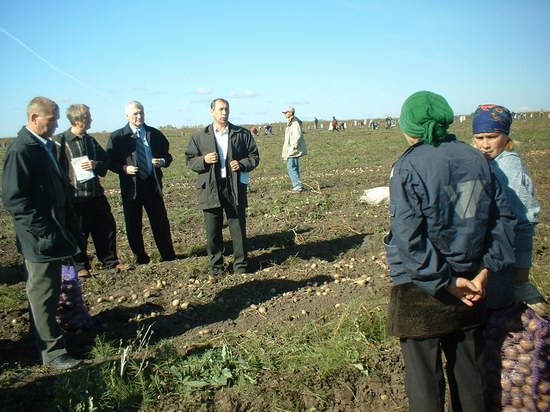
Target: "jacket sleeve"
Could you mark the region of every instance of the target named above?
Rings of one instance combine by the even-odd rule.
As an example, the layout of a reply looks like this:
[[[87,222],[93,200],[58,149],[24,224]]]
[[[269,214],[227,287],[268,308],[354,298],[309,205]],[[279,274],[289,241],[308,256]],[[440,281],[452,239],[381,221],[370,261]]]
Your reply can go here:
[[[536,198],[535,199],[533,184],[519,155],[514,152],[508,152],[506,157],[499,158],[499,161],[492,161],[492,169],[497,179],[502,185],[513,213],[517,219],[516,230],[523,228],[529,230],[536,224],[539,223],[540,205]]]
[[[410,171],[396,171],[391,179],[391,204],[390,208],[392,238],[391,243],[396,246],[401,263],[399,270],[404,271],[410,276],[412,282],[434,297],[445,290],[451,281],[451,267],[440,257],[436,248],[425,234],[425,228],[426,222],[423,214],[421,205],[426,203],[425,195],[419,182]]]
[[[246,172],[250,172],[258,166],[260,160],[259,153],[256,143],[252,135],[248,132],[245,140],[247,156],[238,160],[243,167],[242,171]]]
[[[173,160],[172,156],[169,152],[169,142],[165,135],[156,129],[155,134],[158,141],[160,150],[158,156],[153,155],[153,157],[158,157],[164,159],[165,163],[163,167],[169,167]]]
[[[20,225],[36,236],[41,237],[46,237],[57,230],[50,217],[39,213],[41,209],[34,204],[32,195],[33,187],[33,180],[31,175],[30,162],[33,160],[24,154],[13,151],[8,151],[5,161],[3,172],[2,199],[4,207]]]
[[[199,146],[198,142],[199,136],[193,135],[187,145],[185,151],[186,163],[189,168],[195,172],[199,173],[203,173],[209,169],[209,165],[204,162],[204,156]]]
[[[500,272],[507,266],[511,266],[515,261],[514,246],[514,232],[516,221],[504,191],[497,179],[493,175],[494,198],[491,206],[488,231],[485,244],[488,246],[482,259],[485,266],[492,272]]]
[[[105,151],[97,141],[96,139],[92,137],[91,141],[94,148],[94,152],[96,155],[96,159],[94,159],[96,162],[96,166],[94,170],[97,175],[101,177],[105,177],[109,168],[108,159],[107,153]]]
[[[123,167],[125,163],[124,159],[121,158],[120,149],[118,146],[117,136],[115,134],[111,134],[108,141],[106,148],[106,153],[109,160],[109,169],[113,172],[121,175],[125,174]]]

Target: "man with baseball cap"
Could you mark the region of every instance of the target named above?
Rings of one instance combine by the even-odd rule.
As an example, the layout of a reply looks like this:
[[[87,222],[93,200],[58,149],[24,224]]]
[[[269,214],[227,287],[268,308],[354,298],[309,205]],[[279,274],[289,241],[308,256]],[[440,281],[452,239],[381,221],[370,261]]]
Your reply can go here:
[[[307,154],[307,149],[301,122],[302,121],[295,116],[295,109],[291,106],[287,106],[282,112],[287,119],[287,125],[285,131],[285,138],[282,150],[282,157],[287,163],[287,169],[292,185],[291,193],[299,193],[303,191],[302,180],[301,182],[300,173],[299,158]]]

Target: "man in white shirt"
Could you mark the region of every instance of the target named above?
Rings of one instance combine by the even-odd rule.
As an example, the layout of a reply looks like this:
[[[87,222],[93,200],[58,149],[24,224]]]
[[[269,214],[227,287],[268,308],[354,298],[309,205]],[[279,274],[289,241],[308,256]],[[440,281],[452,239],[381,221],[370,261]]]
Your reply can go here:
[[[223,244],[222,231],[224,210],[227,219],[233,245],[234,253],[233,269],[236,274],[249,272],[247,255],[246,220],[248,173],[258,166],[260,155],[250,130],[229,123],[229,103],[224,99],[218,98],[211,102],[211,112],[213,123],[193,134],[185,150],[187,164],[190,169],[198,173],[197,186],[199,208],[203,210],[207,240],[207,249],[210,265],[209,273],[213,278],[224,272],[223,257]]]

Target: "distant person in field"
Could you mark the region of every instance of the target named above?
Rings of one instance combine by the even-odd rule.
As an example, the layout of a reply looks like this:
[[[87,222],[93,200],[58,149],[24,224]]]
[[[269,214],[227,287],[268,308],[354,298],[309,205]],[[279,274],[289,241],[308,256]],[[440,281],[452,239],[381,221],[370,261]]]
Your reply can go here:
[[[258,135],[258,131],[257,127],[253,126],[255,127],[252,127],[251,131],[254,136],[257,136]]]
[[[273,134],[273,130],[271,129],[273,129],[271,124],[268,124],[264,126],[265,130],[265,134],[269,136],[272,136]]]
[[[318,120],[315,116],[314,118],[314,129],[317,130],[318,128]]]
[[[393,120],[391,116],[388,115],[385,120],[386,122],[386,129],[390,129],[391,128],[393,124]]]
[[[287,118],[287,124],[285,130],[285,138],[282,150],[282,158],[287,164],[287,171],[291,181],[292,187],[291,192],[296,193],[301,193],[303,189],[300,170],[300,157],[307,155],[308,153],[302,126],[302,121],[295,116],[295,109],[289,105],[282,113]]]
[[[488,304],[491,309],[500,309],[510,307],[516,302],[524,302],[541,316],[548,316],[548,306],[539,290],[529,281],[529,273],[532,262],[533,240],[535,232],[535,226],[539,223],[540,205],[535,196],[534,185],[520,156],[514,149],[514,141],[509,137],[512,120],[512,116],[508,109],[502,106],[491,104],[479,105],[472,117],[473,140],[474,144],[488,160],[492,171],[503,188],[513,213],[517,220],[514,232],[515,236],[514,250],[515,256],[515,264],[504,273],[489,277],[487,288],[487,294]]]
[[[172,156],[169,152],[169,141],[162,132],[145,124],[144,106],[138,101],[131,101],[125,107],[125,112],[128,122],[126,126],[111,133],[106,149],[110,162],[110,169],[119,175],[126,230],[130,247],[135,256],[136,264],[146,264],[150,262],[150,258],[145,249],[142,230],[143,208],[147,213],[155,241],[162,261],[172,261],[176,259],[171,236],[170,226],[163,198],[162,187],[163,168],[169,167],[172,161]]]
[[[67,178],[56,158],[55,143],[50,139],[58,125],[59,107],[55,102],[45,97],[37,97],[32,99],[27,108],[27,126],[22,128],[6,153],[3,172],[2,189],[2,199],[4,208],[13,218],[16,233],[18,250],[25,258],[25,287],[29,303],[32,326],[36,342],[44,364],[57,369],[67,369],[75,367],[82,363],[67,354],[64,337],[56,320],[61,284],[61,267],[64,260],[72,261],[72,257],[78,253],[81,231],[72,206],[70,189]]]
[[[260,159],[255,140],[249,130],[229,122],[230,109],[228,101],[220,97],[211,102],[210,110],[213,120],[211,124],[193,134],[185,150],[187,166],[198,174],[196,183],[199,209],[203,210],[207,241],[207,251],[210,265],[209,276],[213,281],[224,272],[223,252],[224,252],[222,232],[225,211],[233,246],[234,257],[233,268],[235,274],[244,274],[248,272],[248,251],[246,231],[246,208],[248,204],[247,194],[250,172],[258,166]]]
[[[484,363],[482,329],[486,320],[485,289],[489,272],[496,273],[514,262],[513,239],[514,219],[502,189],[493,176],[485,158],[470,145],[459,141],[446,131],[453,121],[453,111],[443,97],[428,91],[413,93],[403,104],[400,117],[400,127],[410,147],[393,165],[390,180],[390,232],[384,240],[393,285],[388,310],[388,330],[391,335],[399,337],[405,365],[405,386],[409,402],[409,412],[445,411],[445,386],[442,351],[446,359],[445,366],[450,395],[450,409],[454,411],[484,411],[485,367]]]
[[[67,110],[66,114],[71,126],[67,131],[58,135],[53,138],[57,145],[58,160],[69,179],[72,191],[72,200],[74,209],[80,221],[83,233],[83,243],[79,246],[81,251],[74,259],[77,272],[80,277],[89,277],[91,268],[87,253],[87,244],[90,233],[96,249],[97,258],[105,269],[127,270],[129,265],[120,263],[117,255],[116,244],[116,224],[99,178],[106,176],[109,166],[106,152],[94,138],[86,132],[91,128],[92,118],[89,107],[83,104],[72,104]]]
[[[332,126],[332,130],[334,131],[338,131],[339,129],[339,123],[337,119],[333,116],[331,124]]]

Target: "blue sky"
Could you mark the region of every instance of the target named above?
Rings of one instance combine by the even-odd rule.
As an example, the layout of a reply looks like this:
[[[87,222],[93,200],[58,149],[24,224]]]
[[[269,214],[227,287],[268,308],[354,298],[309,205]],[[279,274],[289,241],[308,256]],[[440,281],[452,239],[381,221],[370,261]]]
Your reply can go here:
[[[50,97],[60,105],[62,113],[58,133],[69,127],[63,111],[72,103],[85,103],[91,107],[93,118],[92,131],[114,130],[125,125],[124,106],[128,100],[139,100],[145,105],[146,123],[152,126],[190,126],[210,123],[209,102],[216,97],[228,98],[231,110],[230,121],[237,124],[254,124],[283,121],[282,108],[289,104],[295,106],[297,116],[304,120],[337,118],[343,119],[397,116],[403,101],[416,90],[431,90],[446,97],[456,114],[471,113],[479,103],[499,103],[514,111],[550,110],[550,2],[546,0],[528,0],[521,2],[508,0],[458,1],[278,0],[189,1],[165,0],[24,1],[0,0],[0,137],[15,136],[20,127],[26,123],[25,110],[30,99],[38,95]]]

